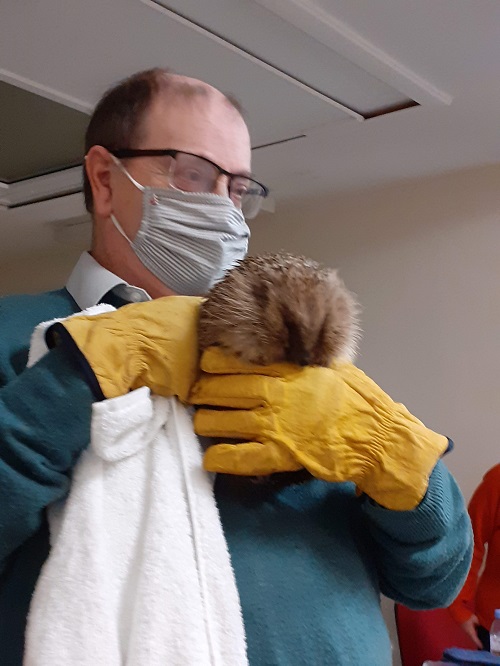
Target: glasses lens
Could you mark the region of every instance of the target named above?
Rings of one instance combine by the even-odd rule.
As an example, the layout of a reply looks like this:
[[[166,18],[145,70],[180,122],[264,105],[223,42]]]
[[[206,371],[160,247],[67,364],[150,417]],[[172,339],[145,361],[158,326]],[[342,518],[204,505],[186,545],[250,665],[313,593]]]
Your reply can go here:
[[[175,187],[186,192],[209,193],[214,192],[220,173],[217,167],[210,162],[199,156],[178,152],[172,164],[170,174],[171,184]],[[250,219],[256,216],[267,193],[264,187],[252,179],[238,176],[233,176],[230,180],[230,190],[229,195],[234,204],[241,209],[246,218]]]
[[[175,187],[181,190],[189,192],[210,193],[214,190],[219,173],[215,166],[203,158],[197,156],[184,153],[177,153],[173,167],[172,182]]]
[[[233,178],[231,184],[231,190],[230,195],[235,205],[241,208],[245,218],[250,219],[254,218],[258,213],[267,194],[264,188],[258,183],[250,179],[245,179]]]

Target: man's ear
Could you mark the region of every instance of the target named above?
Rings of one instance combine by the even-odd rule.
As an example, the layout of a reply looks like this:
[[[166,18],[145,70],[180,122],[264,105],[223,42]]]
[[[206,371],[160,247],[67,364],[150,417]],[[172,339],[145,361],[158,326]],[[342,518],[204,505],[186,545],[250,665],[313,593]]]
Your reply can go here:
[[[98,145],[94,145],[89,150],[85,158],[85,167],[88,179],[92,190],[93,200],[93,211],[94,215],[105,218],[109,217],[112,212],[112,203],[111,170],[113,166],[112,158],[109,152],[103,147]]]

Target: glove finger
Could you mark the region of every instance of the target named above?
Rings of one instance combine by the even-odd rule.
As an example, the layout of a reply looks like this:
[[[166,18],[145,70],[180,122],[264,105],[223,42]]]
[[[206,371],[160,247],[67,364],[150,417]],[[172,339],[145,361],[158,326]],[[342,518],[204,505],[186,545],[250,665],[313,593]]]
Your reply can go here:
[[[247,440],[259,439],[262,434],[264,416],[260,411],[240,410],[228,410],[200,409],[195,413],[194,420],[194,428],[196,433],[200,436],[233,439],[240,439]]]
[[[246,363],[233,356],[226,354],[220,347],[209,347],[203,354],[201,359],[200,366],[203,371],[211,374],[224,375],[260,375],[272,377],[278,377],[291,372],[296,372],[300,368],[288,363],[279,363],[267,366],[263,366]]]
[[[204,468],[210,472],[223,473],[244,476],[267,475],[279,472],[295,471],[301,469],[301,465],[294,460],[289,453],[272,442],[267,442],[263,444],[256,442],[248,442],[240,444],[219,444],[209,447],[205,453],[203,463]]]
[[[263,405],[267,402],[266,398],[270,393],[272,387],[270,383],[275,383],[281,380],[255,375],[240,376],[230,375],[211,375],[203,374],[191,391],[189,398],[189,402],[194,405],[210,405],[220,407],[227,407],[239,409],[250,409]]]

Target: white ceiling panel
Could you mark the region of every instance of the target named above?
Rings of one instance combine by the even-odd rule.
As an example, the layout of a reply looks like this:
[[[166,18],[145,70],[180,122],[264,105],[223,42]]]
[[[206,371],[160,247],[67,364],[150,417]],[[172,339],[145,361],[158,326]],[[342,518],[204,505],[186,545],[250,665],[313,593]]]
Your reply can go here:
[[[203,79],[239,98],[248,112],[254,144],[265,144],[303,133],[309,127],[349,119],[354,116],[323,96],[311,91],[204,32],[195,30],[184,21],[176,19],[158,5],[131,0],[117,2],[52,0],[30,3],[28,12],[24,2],[12,3],[0,22],[0,77],[9,82],[19,81],[22,86],[38,89],[41,93],[72,101],[75,107],[90,109],[109,85],[135,71],[156,66],[167,66],[188,75]]]
[[[196,0],[154,0],[160,4],[175,11],[210,30],[308,85],[363,115],[370,115],[378,110],[400,105],[408,102],[406,95],[373,76],[335,51],[335,40],[331,40],[328,47],[298,27],[252,0],[211,0],[203,2]]]
[[[500,2],[496,0],[265,0],[269,2],[284,2],[297,3],[312,7],[316,6],[345,24],[354,27],[357,33],[370,42],[383,46],[384,50],[397,60],[408,65],[421,76],[432,81],[437,86],[444,86],[449,93],[456,95],[470,87],[474,79],[478,82],[490,81],[493,76],[498,77],[500,34]]]

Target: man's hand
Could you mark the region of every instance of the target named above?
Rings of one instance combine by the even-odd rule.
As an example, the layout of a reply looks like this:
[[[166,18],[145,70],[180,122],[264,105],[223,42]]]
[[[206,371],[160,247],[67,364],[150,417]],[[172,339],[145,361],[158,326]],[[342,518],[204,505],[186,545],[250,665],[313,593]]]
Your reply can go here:
[[[202,377],[188,398],[191,403],[203,407],[195,414],[195,430],[200,436],[244,440],[241,444],[222,443],[210,447],[205,454],[204,465],[208,471],[244,475],[262,475],[305,468],[316,477],[332,482],[353,481],[358,488],[384,507],[397,510],[408,510],[417,506],[425,494],[430,473],[448,445],[447,439],[429,430],[400,404],[396,404],[373,382],[350,363],[335,363],[332,368],[314,367],[300,368],[287,363],[264,367],[246,365],[212,347],[202,357]]]
[[[483,646],[481,642],[478,637],[477,630],[477,626],[479,625],[479,621],[476,615],[472,615],[469,619],[461,624],[461,627],[479,649],[482,649]]]
[[[172,296],[150,301],[127,305],[115,311],[94,316],[75,316],[50,327],[47,333],[48,346],[62,345],[79,363],[95,395],[100,399],[116,397],[145,385],[157,394],[169,397],[174,395],[185,401],[196,378],[199,360],[197,334],[200,299],[194,297]]]

